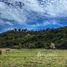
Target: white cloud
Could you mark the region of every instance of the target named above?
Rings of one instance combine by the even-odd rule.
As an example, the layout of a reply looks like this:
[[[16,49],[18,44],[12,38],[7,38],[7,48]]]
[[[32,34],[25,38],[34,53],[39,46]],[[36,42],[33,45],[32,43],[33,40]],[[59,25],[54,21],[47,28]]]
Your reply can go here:
[[[61,26],[63,25],[59,23],[55,20],[50,20],[52,21],[47,21],[42,24],[45,26],[54,25],[58,25]]]
[[[60,17],[60,16],[67,16],[67,7],[66,6],[67,5],[67,0],[51,0],[50,2],[49,1],[47,6],[46,9],[48,14],[52,15],[53,17],[55,16],[56,17],[56,16],[59,16]],[[51,2],[51,1],[53,1]]]
[[[39,18],[37,17],[36,17],[36,13],[38,16],[42,16],[55,17],[64,17],[65,16],[66,18],[67,14],[67,6],[66,8],[67,4],[67,0],[42,0],[40,4],[38,1],[39,0],[8,0],[9,2],[13,4],[13,6],[9,6],[4,3],[5,2],[0,2],[0,18],[2,18],[15,21],[17,23],[21,24],[26,23],[30,20],[32,21],[35,20],[37,20],[34,18]],[[24,3],[24,6],[22,8],[18,8],[20,7],[15,5],[15,1],[19,1],[18,2],[20,1]],[[12,25],[12,22],[7,22],[9,21],[5,22],[3,20],[3,23],[9,23],[7,24]],[[31,12],[31,11],[35,13],[33,17],[30,12]],[[47,22],[48,24],[52,22]],[[0,20],[1,22],[0,23],[2,23],[2,20]],[[27,17],[32,17],[30,18],[29,18]],[[33,18],[33,20],[31,19],[31,18]],[[46,26],[46,21],[45,24]]]

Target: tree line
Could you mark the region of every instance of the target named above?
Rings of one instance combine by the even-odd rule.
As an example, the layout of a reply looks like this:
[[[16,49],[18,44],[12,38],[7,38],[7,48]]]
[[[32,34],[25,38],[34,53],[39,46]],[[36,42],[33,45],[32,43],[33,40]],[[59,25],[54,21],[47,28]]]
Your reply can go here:
[[[17,29],[6,31],[8,32],[0,33],[0,48],[39,48],[54,49],[67,49],[67,26],[63,27],[54,29],[49,29],[37,31],[29,31],[26,29],[18,29],[17,31]]]

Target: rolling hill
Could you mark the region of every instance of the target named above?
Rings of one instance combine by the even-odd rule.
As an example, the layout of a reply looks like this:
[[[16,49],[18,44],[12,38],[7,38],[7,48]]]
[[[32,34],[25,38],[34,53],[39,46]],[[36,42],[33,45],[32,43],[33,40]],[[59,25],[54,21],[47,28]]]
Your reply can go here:
[[[0,33],[0,47],[3,48],[50,48],[63,49],[67,49],[67,26],[63,27],[54,29],[49,29],[38,31],[29,31],[26,29],[18,29],[17,31],[17,29],[6,31],[8,32]]]

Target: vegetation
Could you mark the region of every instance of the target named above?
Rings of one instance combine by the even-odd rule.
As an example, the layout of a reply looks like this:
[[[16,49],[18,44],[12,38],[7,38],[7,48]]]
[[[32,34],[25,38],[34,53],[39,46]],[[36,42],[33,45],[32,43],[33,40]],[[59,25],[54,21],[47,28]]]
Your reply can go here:
[[[54,50],[40,49],[10,49],[10,52],[6,52],[8,53],[4,52],[8,49],[1,49],[2,51],[2,55],[0,55],[0,67],[67,67],[67,50]]]
[[[18,29],[18,30],[16,29],[12,30],[2,33],[0,33],[0,49],[1,47],[0,52],[0,67],[67,67],[67,50],[56,50],[57,49],[67,49],[67,27],[63,27],[63,28],[52,29],[48,29],[39,31],[29,31],[26,29]],[[16,49],[11,49],[13,48],[18,48]],[[26,49],[28,48],[33,48],[31,49]],[[24,49],[19,49],[22,48]],[[55,49],[55,50],[51,50],[54,49]]]
[[[38,31],[29,31],[26,29],[17,29],[19,30],[16,29],[12,30],[2,33],[0,33],[0,48],[19,48],[17,49],[22,48],[42,48],[51,49],[49,48],[54,49],[67,49],[67,26],[64,27],[55,29],[49,29]]]

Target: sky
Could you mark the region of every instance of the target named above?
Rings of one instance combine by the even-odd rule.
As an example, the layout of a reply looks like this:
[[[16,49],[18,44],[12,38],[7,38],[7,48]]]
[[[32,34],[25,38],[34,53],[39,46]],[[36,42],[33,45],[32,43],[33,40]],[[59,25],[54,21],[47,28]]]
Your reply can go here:
[[[67,26],[67,0],[0,0],[0,32],[5,32],[3,31],[11,30],[15,28],[19,28],[23,29],[27,28],[29,30],[40,30],[48,28],[55,28],[60,27]]]

